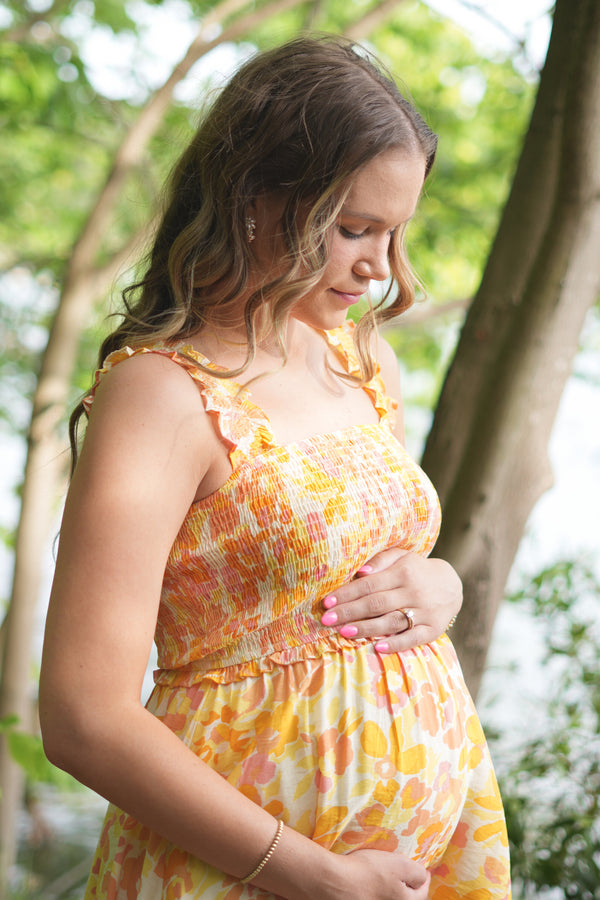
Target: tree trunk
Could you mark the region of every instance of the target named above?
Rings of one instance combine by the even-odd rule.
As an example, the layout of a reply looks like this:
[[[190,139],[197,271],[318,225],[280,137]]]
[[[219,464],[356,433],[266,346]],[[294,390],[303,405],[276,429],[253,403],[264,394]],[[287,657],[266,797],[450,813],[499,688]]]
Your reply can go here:
[[[558,405],[575,356],[584,319],[600,290],[600,5],[596,0],[558,0],[547,60],[515,180],[479,290],[465,322],[456,353],[445,382],[422,460],[439,491],[445,517],[436,553],[453,563],[463,578],[466,599],[453,635],[471,691],[477,694],[499,603],[528,517],[539,496],[552,484],[547,448]]]
[[[56,430],[41,410],[32,426],[22,494],[22,511],[16,536],[13,594],[21,602],[11,602],[6,619],[6,629],[0,698],[0,718],[15,714],[19,719],[19,728],[31,730],[31,711],[33,707],[31,693],[31,647],[41,576],[40,551],[47,543],[61,470],[61,448],[56,438]],[[23,787],[23,772],[13,761],[9,754],[6,739],[3,737],[0,759],[0,784],[2,788],[0,823],[2,838],[0,863],[4,877],[14,861],[17,847],[16,812],[20,805]],[[14,586],[22,593],[17,596]]]

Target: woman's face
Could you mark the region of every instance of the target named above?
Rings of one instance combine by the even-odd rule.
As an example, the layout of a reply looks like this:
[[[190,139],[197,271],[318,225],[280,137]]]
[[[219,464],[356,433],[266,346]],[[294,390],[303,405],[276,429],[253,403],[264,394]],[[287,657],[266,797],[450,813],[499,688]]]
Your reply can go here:
[[[358,172],[353,181],[332,236],[330,258],[320,282],[292,308],[292,316],[314,328],[328,330],[343,325],[350,307],[366,293],[372,280],[383,281],[390,276],[388,253],[392,232],[411,218],[414,213],[424,181],[425,161],[423,154],[411,154],[399,149],[391,149],[379,155]],[[255,256],[261,265],[272,270],[277,264],[277,242],[274,238],[283,208],[276,204],[263,203],[259,210]]]

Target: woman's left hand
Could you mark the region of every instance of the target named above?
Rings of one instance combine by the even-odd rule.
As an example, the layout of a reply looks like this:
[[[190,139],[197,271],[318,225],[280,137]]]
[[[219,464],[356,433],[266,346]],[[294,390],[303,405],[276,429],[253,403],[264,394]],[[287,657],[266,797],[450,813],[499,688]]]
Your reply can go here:
[[[462,606],[462,582],[450,564],[440,559],[424,558],[415,553],[397,548],[391,548],[379,553],[358,571],[354,579],[324,598],[324,612],[322,624],[332,627],[347,638],[370,638],[376,640],[375,648],[381,653],[399,652],[437,639],[447,628]]]

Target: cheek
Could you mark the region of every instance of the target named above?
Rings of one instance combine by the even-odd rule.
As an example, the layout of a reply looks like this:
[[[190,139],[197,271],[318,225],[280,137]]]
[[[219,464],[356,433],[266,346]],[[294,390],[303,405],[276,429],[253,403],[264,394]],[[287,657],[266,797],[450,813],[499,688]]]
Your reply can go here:
[[[326,270],[326,274],[334,273],[340,271],[352,269],[358,255],[358,249],[355,242],[345,239],[341,235],[337,235],[332,242],[330,259]]]

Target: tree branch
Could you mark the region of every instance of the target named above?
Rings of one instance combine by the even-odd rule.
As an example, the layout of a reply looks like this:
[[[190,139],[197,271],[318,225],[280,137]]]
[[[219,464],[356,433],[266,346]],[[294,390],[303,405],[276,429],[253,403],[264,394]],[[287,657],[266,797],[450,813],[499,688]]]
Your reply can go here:
[[[78,277],[78,273],[92,265],[101,235],[104,231],[110,214],[119,196],[122,185],[129,171],[141,160],[144,149],[162,122],[166,110],[171,103],[174,89],[183,79],[198,60],[220,44],[235,40],[266,19],[299,5],[304,0],[275,0],[237,19],[217,36],[210,39],[205,38],[207,27],[216,25],[218,12],[229,16],[234,9],[246,4],[246,0],[224,0],[213,12],[202,25],[183,58],[174,68],[166,82],[153,94],[126,135],[117,152],[114,164],[103,189],[74,247],[69,277]]]
[[[403,0],[381,0],[378,4],[370,9],[364,14],[344,29],[343,33],[345,37],[351,40],[360,40],[366,37],[389,18],[395,11]]]
[[[417,303],[399,318],[395,323],[401,327],[412,327],[457,311],[463,312],[467,310],[473,298],[466,298],[448,301],[436,305],[431,303],[424,305]]]
[[[97,267],[90,273],[91,287],[94,296],[103,296],[120,273],[132,259],[137,258],[156,229],[160,217],[156,215],[136,232],[119,250],[113,253],[105,265]]]

